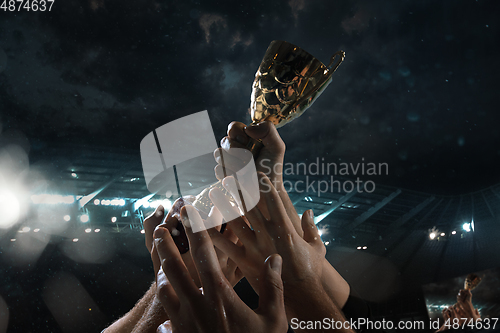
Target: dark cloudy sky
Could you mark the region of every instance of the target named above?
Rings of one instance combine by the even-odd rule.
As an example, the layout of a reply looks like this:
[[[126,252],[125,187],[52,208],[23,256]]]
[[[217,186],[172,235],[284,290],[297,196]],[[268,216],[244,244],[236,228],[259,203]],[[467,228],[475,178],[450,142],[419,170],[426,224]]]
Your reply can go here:
[[[256,70],[269,43],[275,39],[288,41],[302,47],[324,62],[335,52],[343,48],[347,58],[334,75],[334,81],[311,109],[304,116],[279,130],[288,145],[287,161],[313,160],[323,156],[327,162],[389,162],[389,175],[377,180],[382,183],[431,192],[453,194],[476,190],[499,182],[500,151],[499,116],[500,41],[499,32],[500,2],[493,0],[401,1],[380,1],[368,0],[204,1],[56,0],[50,13],[0,12],[0,123],[3,137],[21,132],[28,138],[33,154],[56,142],[119,147],[138,150],[141,139],[153,129],[182,116],[208,109],[218,138],[223,136],[227,124],[233,120],[250,121],[248,114],[251,84]]]

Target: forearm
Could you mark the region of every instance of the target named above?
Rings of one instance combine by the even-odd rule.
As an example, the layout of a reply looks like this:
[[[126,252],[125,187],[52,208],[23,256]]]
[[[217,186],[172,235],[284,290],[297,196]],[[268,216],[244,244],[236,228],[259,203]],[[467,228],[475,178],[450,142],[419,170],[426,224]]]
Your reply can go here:
[[[321,281],[324,289],[329,298],[341,309],[343,308],[349,296],[350,292],[350,286],[328,261],[325,257],[324,261]]]
[[[136,325],[147,311],[150,305],[151,305],[156,293],[156,283],[153,283],[145,294],[136,304],[130,311],[121,318],[116,321],[102,332],[106,333],[131,333]]]
[[[155,333],[160,325],[169,319],[166,313],[164,308],[159,300],[155,295],[153,298],[151,303],[132,331],[132,333]]]

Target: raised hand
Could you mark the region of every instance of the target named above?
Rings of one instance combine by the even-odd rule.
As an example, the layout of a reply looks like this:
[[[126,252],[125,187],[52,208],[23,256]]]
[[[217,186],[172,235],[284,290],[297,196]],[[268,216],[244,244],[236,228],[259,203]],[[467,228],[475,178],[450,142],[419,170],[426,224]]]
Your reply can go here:
[[[191,206],[186,206],[181,210],[181,215],[189,241],[191,252],[196,270],[201,282],[202,290],[198,288],[191,273],[186,266],[174,242],[168,229],[160,226],[154,231],[155,243],[161,262],[162,269],[158,272],[157,295],[164,307],[170,318],[170,322],[161,328],[166,330],[170,329],[175,332],[287,332],[287,323],[283,301],[283,285],[281,279],[281,258],[277,255],[269,256],[261,265],[260,284],[261,296],[259,300],[259,308],[254,311],[247,307],[241,299],[237,296],[222,270],[211,240],[206,230],[195,233],[192,232],[192,226],[204,223],[196,210]]]
[[[256,292],[260,294],[258,283],[258,273],[262,268],[262,259],[276,252],[283,257],[283,280],[285,288],[285,303],[288,319],[297,317],[309,320],[328,318],[343,318],[337,306],[329,298],[322,285],[325,249],[314,222],[311,210],[302,216],[302,223],[303,237],[297,233],[289,218],[279,195],[269,179],[263,173],[259,173],[259,180],[261,195],[261,203],[245,214],[229,222],[227,227],[238,236],[241,244],[237,245],[226,240],[214,230],[208,230],[215,245],[230,256],[237,264]],[[232,206],[227,198],[218,189],[213,189],[210,194],[212,200],[223,216],[235,216],[237,208]],[[237,198],[234,178],[229,177],[224,179],[223,185]],[[266,207],[269,217],[264,216],[259,209],[262,205]]]
[[[474,307],[472,303],[472,295],[470,291],[471,290],[467,290],[464,289],[460,290],[457,296],[457,307],[459,314],[465,318],[471,318],[475,321],[481,318],[478,311]]]
[[[180,220],[180,212],[183,206],[194,200],[193,196],[185,196],[187,197],[177,199],[172,206],[166,217],[164,219],[164,209],[162,205],[158,206],[154,213],[144,220],[145,238],[146,246],[151,254],[155,275],[156,277],[160,267],[160,261],[153,240],[153,232],[158,225],[167,228],[173,236],[174,241],[177,247],[181,249],[181,256],[186,266],[195,279],[195,283],[199,286],[201,285],[196,273],[196,269],[190,251],[188,251],[188,241]],[[219,262],[224,273],[233,286],[243,277],[241,272],[233,261],[226,254],[219,250],[216,250]],[[217,230],[220,230],[220,226],[222,222],[222,216],[216,208],[210,212],[208,218],[210,220],[211,225],[218,225]],[[236,243],[238,238],[232,232],[228,231],[224,233],[224,238],[231,242]]]
[[[280,194],[284,192],[283,181],[283,163],[286,146],[279,135],[275,126],[270,122],[265,121],[257,124],[247,126],[240,122],[233,122],[229,124],[227,134],[221,141],[221,147],[214,152],[214,156],[218,164],[215,169],[216,177],[220,180],[238,170],[244,165],[246,161],[241,161],[238,157],[231,153],[234,148],[246,149],[250,138],[260,140],[264,145],[255,161],[257,171],[262,172],[269,178]],[[301,222],[297,215],[293,205],[288,196],[283,196],[282,201],[287,211],[290,212],[289,217],[297,231],[301,235]],[[222,163],[221,154],[223,154],[224,162],[224,166],[229,170],[224,170]]]

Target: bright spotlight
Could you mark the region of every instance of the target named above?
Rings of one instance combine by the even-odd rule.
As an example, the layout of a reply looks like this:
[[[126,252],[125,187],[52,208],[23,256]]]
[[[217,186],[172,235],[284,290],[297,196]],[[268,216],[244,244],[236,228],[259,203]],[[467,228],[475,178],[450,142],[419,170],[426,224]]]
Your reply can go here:
[[[318,229],[318,233],[321,237],[323,233],[321,229]]]
[[[71,216],[69,215],[65,215],[64,218],[65,221],[67,222],[71,220]]]
[[[72,174],[71,172],[71,176],[74,178],[78,178],[78,175],[77,174],[73,172]]]
[[[93,230],[90,228],[89,228],[85,229],[86,234],[87,233],[89,233]]]
[[[324,244],[326,245],[324,246],[327,246],[331,243],[328,241],[327,240]]]
[[[456,231],[452,231],[452,233],[454,236],[457,232]]]
[[[141,231],[141,234],[145,234],[145,230],[143,228]]]
[[[124,199],[119,199],[118,202],[119,207],[120,206],[124,206],[126,203]]]
[[[32,231],[36,233],[40,231],[40,229],[38,228],[37,228]]]
[[[89,220],[89,216],[86,214],[84,214],[80,216],[80,221],[84,223],[88,222]]]
[[[117,217],[112,217],[111,220],[112,223],[115,223],[117,221]]]
[[[95,229],[94,232],[96,233],[100,232],[100,229]]]
[[[147,201],[145,202],[141,205],[145,208],[149,208],[150,207],[150,203]]]
[[[94,205],[100,205],[100,200],[99,199],[95,199],[94,201]]]
[[[360,246],[358,246],[357,249],[360,250],[363,248]]]
[[[474,232],[475,231],[475,227],[474,220],[472,220],[471,225],[472,231]]]
[[[362,249],[365,250],[367,249],[367,246],[363,246]]]
[[[432,240],[435,239],[436,235],[436,234],[437,233],[433,232],[429,234],[429,238]]]
[[[470,223],[464,223],[462,226],[463,230],[467,231],[465,232],[469,232],[471,231],[471,227]]]
[[[18,221],[21,212],[20,208],[20,204],[18,200],[14,194],[9,191],[5,190],[0,190],[0,228],[6,229],[11,227]]]
[[[74,237],[73,242],[77,242],[80,240],[77,238],[75,238]]]
[[[445,233],[443,231],[440,235],[441,237],[445,236]]]
[[[16,241],[16,239],[12,239],[9,241],[14,242]]]

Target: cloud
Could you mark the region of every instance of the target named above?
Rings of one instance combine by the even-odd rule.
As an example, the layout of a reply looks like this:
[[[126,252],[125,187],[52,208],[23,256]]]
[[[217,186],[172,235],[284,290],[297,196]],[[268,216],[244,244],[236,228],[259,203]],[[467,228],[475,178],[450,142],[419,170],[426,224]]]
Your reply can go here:
[[[211,29],[214,25],[217,28],[227,28],[227,22],[222,16],[215,14],[204,14],[200,17],[199,21],[199,25],[203,30],[205,34],[205,38],[207,43],[209,43],[211,38]]]
[[[295,21],[295,25],[297,25],[298,21],[299,12],[303,10],[305,7],[305,0],[289,0],[289,2],[288,3],[291,8],[293,17],[294,17]]]

